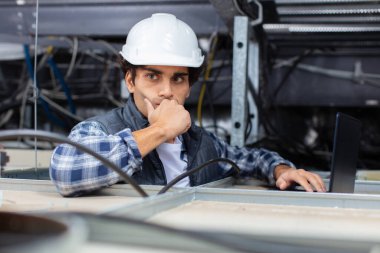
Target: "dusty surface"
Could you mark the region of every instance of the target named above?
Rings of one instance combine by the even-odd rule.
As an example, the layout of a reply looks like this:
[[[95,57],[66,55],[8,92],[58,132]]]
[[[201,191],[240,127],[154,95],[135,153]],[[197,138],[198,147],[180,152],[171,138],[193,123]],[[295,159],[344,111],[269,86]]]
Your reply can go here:
[[[378,170],[361,170],[357,171],[357,179],[363,180],[367,180],[380,181],[380,171]]]
[[[109,244],[98,242],[88,242],[82,246],[80,251],[77,252],[80,253],[105,253],[103,252],[112,253],[123,253],[127,252],[144,253],[169,253],[167,252],[174,253],[187,253],[190,251],[180,250],[182,251],[172,250],[168,251],[167,249],[162,249],[153,247],[141,247],[130,245],[125,245]]]
[[[223,230],[231,232],[235,232],[262,235],[287,235],[298,236],[308,238],[323,238],[363,240],[377,241],[380,242],[380,210],[348,209],[336,208],[294,206],[277,205],[246,203],[217,202],[212,201],[194,201],[160,213],[151,217],[149,221],[178,228]]]
[[[233,185],[227,188],[234,189],[240,189],[257,190],[267,190],[271,188],[269,186],[261,185]]]
[[[31,149],[4,149],[4,150],[9,158],[9,161],[4,168],[6,170],[13,169],[17,169],[34,168],[35,166],[35,151]],[[50,164],[50,161],[53,150],[38,150],[37,159],[37,168],[48,168]]]
[[[141,198],[135,197],[109,196],[90,196],[70,198],[65,198],[57,193],[53,192],[18,191],[14,190],[3,190],[1,192],[2,196],[0,204],[0,211],[26,212],[63,211],[77,211],[97,213],[108,209],[130,203]]]

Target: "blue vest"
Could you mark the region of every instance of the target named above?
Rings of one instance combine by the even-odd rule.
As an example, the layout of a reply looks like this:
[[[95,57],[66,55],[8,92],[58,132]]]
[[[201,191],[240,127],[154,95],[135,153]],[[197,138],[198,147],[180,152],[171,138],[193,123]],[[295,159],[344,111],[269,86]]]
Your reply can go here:
[[[104,132],[110,134],[114,134],[126,128],[130,128],[132,132],[146,128],[149,124],[148,120],[139,112],[134,103],[133,98],[130,98],[124,107],[114,109],[103,115],[94,117],[88,120],[100,122]],[[192,124],[191,128],[184,134],[182,135],[188,157],[188,166],[187,170],[194,168],[212,159],[219,158],[212,138],[203,129]],[[166,185],[167,183],[163,165],[155,149],[143,158],[142,170],[133,174],[132,177],[138,184],[153,185]],[[215,162],[203,168],[189,177],[191,186],[196,186],[220,179],[229,176]]]

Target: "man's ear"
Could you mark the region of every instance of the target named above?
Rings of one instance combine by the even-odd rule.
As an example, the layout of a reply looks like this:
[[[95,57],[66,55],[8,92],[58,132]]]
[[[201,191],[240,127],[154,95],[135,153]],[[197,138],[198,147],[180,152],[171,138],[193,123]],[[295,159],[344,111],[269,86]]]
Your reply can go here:
[[[132,75],[130,71],[127,71],[126,75],[125,76],[125,82],[127,86],[129,93],[134,93],[135,86],[134,86],[132,78]]]

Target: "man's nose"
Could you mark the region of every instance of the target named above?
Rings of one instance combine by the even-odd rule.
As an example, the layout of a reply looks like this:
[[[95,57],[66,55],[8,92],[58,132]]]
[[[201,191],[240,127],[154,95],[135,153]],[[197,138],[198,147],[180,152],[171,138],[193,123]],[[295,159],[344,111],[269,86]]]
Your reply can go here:
[[[165,83],[164,81],[161,87],[160,93],[159,95],[164,97],[167,98],[171,98],[173,96],[172,89],[171,85],[169,81],[165,81]]]

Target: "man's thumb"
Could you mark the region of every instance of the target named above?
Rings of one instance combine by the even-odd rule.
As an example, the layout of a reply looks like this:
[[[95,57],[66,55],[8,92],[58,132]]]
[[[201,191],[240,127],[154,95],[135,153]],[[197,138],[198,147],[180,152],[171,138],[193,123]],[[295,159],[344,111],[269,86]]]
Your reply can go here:
[[[288,185],[287,181],[285,180],[281,177],[278,179],[277,178],[276,185],[279,189],[284,190]]]
[[[147,110],[147,116],[149,116],[154,110],[154,108],[151,102],[146,98],[144,98],[144,100]]]

